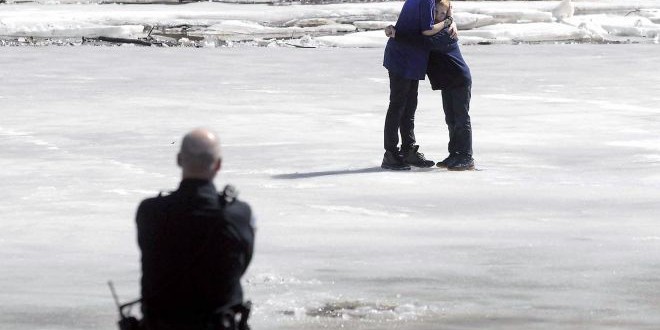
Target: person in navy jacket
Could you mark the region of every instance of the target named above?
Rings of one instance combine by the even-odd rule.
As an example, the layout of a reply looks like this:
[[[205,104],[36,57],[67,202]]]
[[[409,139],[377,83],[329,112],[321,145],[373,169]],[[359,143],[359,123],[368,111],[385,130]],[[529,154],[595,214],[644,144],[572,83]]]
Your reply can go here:
[[[442,90],[444,116],[449,130],[448,157],[435,165],[452,170],[474,170],[471,121],[469,114],[472,80],[470,70],[462,56],[455,33],[449,29],[450,23],[436,34],[424,36],[403,32],[391,26],[386,28],[386,34],[396,40],[411,45],[422,44],[430,49],[426,72],[428,76],[433,90]],[[451,5],[449,0],[437,0],[435,5],[436,11],[435,22],[454,22],[451,13]]]
[[[388,70],[390,85],[390,95],[384,130],[384,146],[385,152],[381,166],[385,169],[396,170],[409,170],[411,165],[419,167],[432,167],[435,163],[418,151],[419,147],[416,143],[414,131],[414,118],[417,105],[417,100],[419,80],[424,80],[428,64],[430,48],[421,38],[408,42],[402,42],[390,37],[385,48],[383,66]],[[406,0],[403,6],[395,26],[396,30],[404,34],[421,36],[435,34],[445,27],[445,22],[434,23],[435,9],[435,0]],[[401,137],[401,146],[399,150],[399,133]]]

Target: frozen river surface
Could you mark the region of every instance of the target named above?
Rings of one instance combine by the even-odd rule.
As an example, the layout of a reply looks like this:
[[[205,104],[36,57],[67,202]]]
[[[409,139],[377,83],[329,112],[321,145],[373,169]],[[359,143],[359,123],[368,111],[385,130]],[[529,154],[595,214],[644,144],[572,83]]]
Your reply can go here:
[[[397,173],[380,171],[383,121],[388,99],[388,77],[381,65],[383,49],[268,49],[262,48],[174,49],[65,47],[0,49],[0,180],[3,186],[0,202],[0,329],[113,329],[116,313],[105,282],[112,278],[123,300],[137,296],[140,271],[133,216],[139,200],[176,187],[179,178],[174,158],[181,134],[196,126],[213,127],[223,138],[225,164],[216,184],[234,183],[258,215],[258,240],[255,257],[245,280],[246,293],[255,305],[252,321],[254,329],[654,329],[660,328],[660,94],[660,52],[657,45],[522,45],[465,47],[464,52],[474,76],[472,111],[476,162],[480,171],[457,173],[436,169]],[[417,119],[418,140],[426,156],[437,161],[445,157],[447,138],[439,95],[422,82]]]

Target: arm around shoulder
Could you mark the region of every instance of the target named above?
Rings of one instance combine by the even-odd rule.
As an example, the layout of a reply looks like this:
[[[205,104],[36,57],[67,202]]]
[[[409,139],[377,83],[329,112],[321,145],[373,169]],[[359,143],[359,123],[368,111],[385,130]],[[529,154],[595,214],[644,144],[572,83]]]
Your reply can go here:
[[[432,29],[428,30],[422,31],[422,34],[426,36],[432,36],[440,32],[444,29],[451,26],[454,22],[452,17],[447,17],[446,19],[438,23],[435,23],[432,27]]]

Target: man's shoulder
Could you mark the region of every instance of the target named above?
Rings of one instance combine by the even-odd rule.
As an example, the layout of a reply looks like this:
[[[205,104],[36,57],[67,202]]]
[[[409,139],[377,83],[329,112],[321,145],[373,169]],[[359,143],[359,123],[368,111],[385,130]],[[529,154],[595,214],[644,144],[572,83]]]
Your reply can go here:
[[[174,196],[171,192],[159,192],[157,196],[147,198],[141,201],[139,208],[141,210],[146,210],[150,209],[159,208],[169,203],[173,200]]]
[[[238,199],[235,199],[231,202],[225,205],[225,212],[226,216],[227,216],[233,220],[242,221],[247,221],[249,222],[252,216],[252,212],[251,208],[248,203],[245,202]]]
[[[256,228],[256,221],[249,204],[237,198],[237,193],[233,186],[228,185],[219,195],[220,199],[224,199],[224,206],[222,207],[222,211],[224,220],[235,225],[245,233],[250,232],[254,233],[254,229]],[[242,230],[252,229],[247,231]]]
[[[435,5],[435,0],[406,0],[404,3],[402,8],[412,7],[416,7],[422,4]]]

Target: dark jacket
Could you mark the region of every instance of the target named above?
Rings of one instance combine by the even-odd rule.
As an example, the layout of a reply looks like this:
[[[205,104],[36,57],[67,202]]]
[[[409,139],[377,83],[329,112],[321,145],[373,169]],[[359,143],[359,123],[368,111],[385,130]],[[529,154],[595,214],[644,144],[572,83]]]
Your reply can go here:
[[[420,34],[413,34],[401,33],[397,30],[395,37],[397,41],[408,43],[418,43],[423,42],[427,47],[431,49],[426,72],[433,90],[443,90],[456,88],[466,86],[471,86],[472,82],[471,75],[469,68],[462,56],[458,43],[458,40],[451,37],[446,29],[432,36],[424,36]]]
[[[391,74],[410,80],[424,80],[428,58],[429,50],[422,42],[398,42],[398,39],[389,39],[385,48],[384,54],[383,65]],[[395,27],[398,32],[410,34],[420,34],[425,30],[431,30],[434,24],[433,17],[435,10],[435,0],[406,0],[399,14]]]
[[[180,183],[179,189],[169,195],[146,199],[139,206],[136,218],[139,244],[142,254],[142,284],[143,312],[146,318],[161,319],[178,323],[197,322],[207,317],[218,307],[242,303],[243,297],[240,279],[248,267],[253,253],[254,233],[251,210],[247,204],[237,200],[228,203],[216,190],[212,182],[204,180],[186,179]]]

